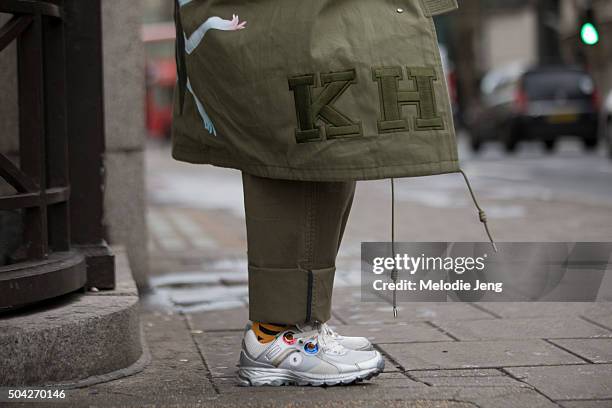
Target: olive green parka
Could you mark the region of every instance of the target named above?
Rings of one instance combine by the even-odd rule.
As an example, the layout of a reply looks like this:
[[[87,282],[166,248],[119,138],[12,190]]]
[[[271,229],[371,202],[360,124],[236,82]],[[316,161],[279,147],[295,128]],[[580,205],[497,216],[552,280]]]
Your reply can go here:
[[[455,9],[457,0],[176,0],[178,83],[174,106],[173,157],[181,161],[235,168],[260,177],[317,181],[339,181],[409,177],[458,172],[459,166],[453,119],[432,16]]]

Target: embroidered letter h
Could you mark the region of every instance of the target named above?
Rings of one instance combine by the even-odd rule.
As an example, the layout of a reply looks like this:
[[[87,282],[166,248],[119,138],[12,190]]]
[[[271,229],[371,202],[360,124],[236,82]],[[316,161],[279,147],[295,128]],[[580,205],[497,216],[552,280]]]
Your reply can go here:
[[[404,79],[403,68],[399,67],[385,67],[373,68],[373,80],[378,82],[381,110],[381,118],[378,122],[378,129],[380,133],[404,132],[409,131],[409,120],[402,116],[402,106],[416,106],[418,114],[414,121],[414,131],[445,129],[443,119],[438,115],[434,91],[433,81],[437,79],[435,69],[426,67],[420,68],[408,68],[408,79],[412,81],[413,86],[411,90],[400,89],[400,81]]]

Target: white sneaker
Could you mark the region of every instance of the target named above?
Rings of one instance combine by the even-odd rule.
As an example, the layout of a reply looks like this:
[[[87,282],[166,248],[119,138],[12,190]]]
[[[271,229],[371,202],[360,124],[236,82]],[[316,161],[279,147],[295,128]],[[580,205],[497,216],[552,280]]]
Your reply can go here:
[[[288,330],[278,335],[274,341],[266,344],[259,343],[253,330],[246,331],[242,344],[242,350],[240,356],[238,375],[241,384],[247,386],[255,386],[270,385],[276,386],[287,385],[311,385],[316,386],[346,384],[369,379],[381,373],[384,368],[384,360],[378,351],[359,351],[351,350],[343,346],[324,330],[320,327],[312,331]]]

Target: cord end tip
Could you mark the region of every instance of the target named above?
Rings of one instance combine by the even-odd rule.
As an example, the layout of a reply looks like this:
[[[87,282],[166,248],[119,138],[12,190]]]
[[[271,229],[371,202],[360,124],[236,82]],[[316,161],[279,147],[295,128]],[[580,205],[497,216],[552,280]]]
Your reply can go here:
[[[394,318],[397,318],[398,316],[398,311],[397,307],[394,307],[393,310]]]

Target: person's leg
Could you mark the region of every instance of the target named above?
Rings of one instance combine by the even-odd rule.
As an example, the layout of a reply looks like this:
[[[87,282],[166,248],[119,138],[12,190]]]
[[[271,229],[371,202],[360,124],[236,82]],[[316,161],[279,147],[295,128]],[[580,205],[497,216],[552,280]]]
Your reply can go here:
[[[248,246],[250,319],[255,322],[274,323],[278,325],[290,325],[314,322],[325,322],[331,318],[331,300],[336,258],[355,193],[355,182],[306,182],[268,179],[243,174]]]
[[[347,384],[376,376],[384,370],[384,359],[378,351],[374,351],[366,338],[340,336],[324,323],[331,317],[331,300],[336,258],[348,217],[355,190],[355,182],[330,183],[289,181],[265,179],[243,174],[248,242],[250,319],[254,322],[244,333],[238,368],[238,380],[245,385],[328,385]]]

